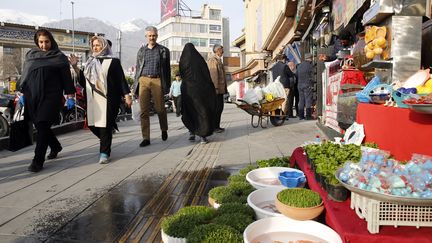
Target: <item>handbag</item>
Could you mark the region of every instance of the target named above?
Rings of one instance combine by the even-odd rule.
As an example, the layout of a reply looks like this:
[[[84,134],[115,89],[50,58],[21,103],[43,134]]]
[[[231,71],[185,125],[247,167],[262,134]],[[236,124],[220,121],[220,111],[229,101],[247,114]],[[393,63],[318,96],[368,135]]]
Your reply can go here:
[[[32,145],[33,141],[32,139],[32,135],[33,127],[32,127],[30,122],[26,120],[23,119],[24,109],[24,107],[20,107],[16,113],[15,112],[13,121],[10,126],[9,143],[9,150],[12,151],[17,151],[25,147]]]

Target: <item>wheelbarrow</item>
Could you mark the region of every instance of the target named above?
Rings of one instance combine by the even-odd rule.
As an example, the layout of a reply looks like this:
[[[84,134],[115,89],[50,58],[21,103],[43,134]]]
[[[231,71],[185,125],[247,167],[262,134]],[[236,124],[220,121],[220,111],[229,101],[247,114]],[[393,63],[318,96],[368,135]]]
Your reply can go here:
[[[255,128],[259,127],[266,128],[269,122],[270,121],[273,126],[278,126],[282,125],[285,121],[286,115],[282,110],[281,106],[285,99],[283,98],[277,98],[272,101],[267,102],[260,104],[249,104],[243,101],[239,100],[241,103],[236,106],[251,115],[251,126]],[[259,120],[254,119],[255,115]],[[262,121],[265,120],[265,122]]]

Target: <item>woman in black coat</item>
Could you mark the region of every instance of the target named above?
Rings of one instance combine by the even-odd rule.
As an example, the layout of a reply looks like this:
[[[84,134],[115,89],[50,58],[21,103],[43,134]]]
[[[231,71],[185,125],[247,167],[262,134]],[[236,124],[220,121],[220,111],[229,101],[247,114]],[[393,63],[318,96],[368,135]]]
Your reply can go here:
[[[78,58],[71,54],[70,61],[75,71],[79,76],[79,82],[81,86],[85,87],[85,94],[87,102],[87,121],[89,129],[100,139],[100,150],[99,163],[102,164],[108,163],[111,152],[112,137],[113,129],[117,129],[116,119],[122,98],[124,97],[127,105],[130,106],[132,102],[130,94],[130,90],[127,84],[121,64],[119,59],[112,56],[111,48],[108,42],[105,38],[98,36],[94,36],[91,41],[92,54],[87,61],[84,70],[80,70],[77,66]]]
[[[208,143],[207,137],[213,134],[215,128],[216,110],[216,94],[215,87],[212,81],[208,67],[204,59],[192,43],[187,43],[184,48],[181,55],[179,65],[179,69],[182,80],[181,90],[182,98],[182,120],[184,124],[189,130],[192,139],[196,135],[201,136],[201,143]]]
[[[24,116],[33,122],[37,131],[37,138],[34,158],[28,170],[34,172],[42,170],[45,159],[45,154],[49,145],[51,150],[48,159],[56,158],[58,153],[63,149],[61,145],[52,131],[51,127],[59,118],[59,113],[63,106],[63,92],[67,94],[68,98],[73,99],[75,88],[71,76],[68,59],[58,48],[58,46],[51,33],[44,29],[39,29],[34,36],[34,41],[37,47],[32,49],[26,54],[23,73],[20,80],[20,90],[24,95],[25,103]]]

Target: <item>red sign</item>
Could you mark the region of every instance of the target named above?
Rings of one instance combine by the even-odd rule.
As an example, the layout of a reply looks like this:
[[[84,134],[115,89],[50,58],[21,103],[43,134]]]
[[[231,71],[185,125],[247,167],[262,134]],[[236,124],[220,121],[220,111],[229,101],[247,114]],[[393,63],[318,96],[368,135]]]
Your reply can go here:
[[[168,18],[174,16],[178,15],[178,0],[161,0],[161,21],[163,21]]]

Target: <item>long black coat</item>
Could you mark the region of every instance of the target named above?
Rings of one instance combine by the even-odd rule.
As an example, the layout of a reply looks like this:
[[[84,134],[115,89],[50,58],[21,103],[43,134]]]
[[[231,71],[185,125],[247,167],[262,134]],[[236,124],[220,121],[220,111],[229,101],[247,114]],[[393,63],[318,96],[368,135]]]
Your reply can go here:
[[[182,79],[181,91],[182,97],[182,120],[184,124],[190,131],[199,136],[204,137],[211,135],[214,131],[215,125],[216,93],[214,85],[212,81],[208,67],[204,59],[191,43],[187,43],[183,49],[179,64],[179,68]]]
[[[40,79],[42,83],[38,84],[25,84],[22,88],[25,98],[25,111],[26,117],[30,119],[34,123],[45,121],[48,121],[54,123],[58,122],[59,118],[59,114],[64,104],[63,101],[63,92],[66,94],[71,94],[75,93],[75,88],[71,76],[71,72],[68,66],[61,67],[57,67],[45,66],[47,67],[42,67],[29,73],[29,78],[30,82],[36,82]],[[41,89],[43,94],[33,94],[30,85],[36,85],[42,88]],[[34,99],[35,95],[39,95],[40,98]],[[43,77],[35,77],[40,74]]]
[[[116,127],[116,120],[122,99],[125,95],[130,93],[130,90],[126,81],[122,67],[119,59],[115,58],[112,58],[112,61],[109,67],[107,75],[107,114],[107,127]],[[79,82],[82,87],[86,88],[86,83],[84,74],[81,70],[79,77]],[[106,59],[98,59],[101,63]],[[87,97],[87,93],[84,91],[85,97]]]

